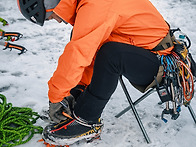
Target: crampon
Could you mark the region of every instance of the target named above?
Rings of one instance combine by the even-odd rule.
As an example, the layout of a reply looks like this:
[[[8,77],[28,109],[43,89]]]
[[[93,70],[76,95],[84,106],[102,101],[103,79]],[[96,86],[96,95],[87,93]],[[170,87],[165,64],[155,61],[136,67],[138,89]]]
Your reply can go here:
[[[44,145],[46,145],[46,147],[69,147],[69,145],[59,146],[58,146],[51,144],[47,143],[42,139],[41,139],[37,142],[43,142]]]
[[[10,49],[10,51],[13,49],[15,49],[19,51],[21,51],[17,54],[20,55],[26,52],[27,50],[26,48],[20,45],[14,44],[13,44],[7,41],[15,42],[13,41],[18,41],[19,39],[23,37],[23,35],[21,33],[17,32],[5,32],[4,30],[0,29],[0,46],[4,46],[4,49],[2,50]],[[3,24],[3,26],[8,25],[7,21],[1,18],[0,17],[0,22],[4,23]]]
[[[37,142],[43,142],[44,145],[46,145],[46,147],[70,147],[71,145],[72,144],[68,145],[56,145],[48,143],[45,141],[43,140],[45,139],[41,139]],[[95,140],[100,139],[100,135],[98,134],[94,136],[95,137],[85,139],[86,143],[90,143],[94,141]]]

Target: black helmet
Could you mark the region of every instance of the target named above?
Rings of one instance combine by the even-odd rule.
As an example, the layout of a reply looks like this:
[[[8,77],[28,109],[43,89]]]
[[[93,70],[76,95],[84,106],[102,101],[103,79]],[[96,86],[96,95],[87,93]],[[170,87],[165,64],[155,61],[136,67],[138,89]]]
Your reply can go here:
[[[17,0],[18,6],[20,10],[24,17],[32,22],[40,25],[43,26],[45,18],[46,12],[44,5],[44,0]]]
[[[32,22],[37,24],[43,26],[45,20],[52,14],[52,10],[57,6],[60,1],[61,0],[17,0],[18,6],[20,10],[24,17]]]

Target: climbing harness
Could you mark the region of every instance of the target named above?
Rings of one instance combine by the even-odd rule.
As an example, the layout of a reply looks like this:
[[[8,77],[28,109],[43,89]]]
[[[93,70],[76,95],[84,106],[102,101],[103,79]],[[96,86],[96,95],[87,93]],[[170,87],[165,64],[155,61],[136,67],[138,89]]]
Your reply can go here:
[[[37,112],[33,112],[32,109],[28,108],[20,107],[13,107],[11,103],[7,103],[6,101],[6,97],[4,95],[0,94],[0,146],[9,146],[9,147],[18,145],[23,144],[31,140],[35,133],[36,134],[41,134],[43,130],[43,128],[39,126],[34,126],[34,125],[39,117],[38,113]]]
[[[17,32],[5,32],[4,30],[0,29],[0,45],[4,46],[6,47],[2,50],[10,49],[10,51],[13,49],[19,50],[20,52],[21,53],[17,53],[20,55],[26,52],[27,50],[26,48],[20,45],[14,44],[7,41],[13,41],[11,42],[17,41],[24,36],[21,33]],[[8,25],[7,21],[1,18],[0,17],[0,21],[3,22],[3,26]]]
[[[162,112],[161,118],[164,122],[168,122],[167,121],[164,117],[165,114],[169,114],[171,115],[171,119],[175,120],[179,117],[182,105],[187,106],[191,101],[194,95],[194,76],[196,76],[192,73],[192,69],[196,66],[194,61],[188,49],[190,48],[191,44],[191,42],[187,35],[181,32],[180,28],[176,29],[170,30],[173,40],[174,48],[171,53],[172,54],[165,55],[161,55],[160,58],[161,65],[164,67],[164,72],[162,78],[162,82],[160,83],[156,82],[157,84],[156,89],[159,96],[161,100],[161,104],[163,103],[167,104],[165,108]],[[173,36],[176,31],[180,32],[179,39],[177,39]],[[173,107],[171,110],[170,107],[170,100],[171,102]],[[155,77],[155,81],[157,81],[156,79]]]

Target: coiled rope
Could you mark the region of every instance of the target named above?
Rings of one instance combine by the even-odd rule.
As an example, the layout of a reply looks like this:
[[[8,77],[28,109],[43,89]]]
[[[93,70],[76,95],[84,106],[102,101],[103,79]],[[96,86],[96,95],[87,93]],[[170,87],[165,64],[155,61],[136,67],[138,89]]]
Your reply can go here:
[[[36,134],[41,134],[43,130],[44,129],[40,126],[34,126],[34,125],[39,117],[38,113],[37,112],[33,112],[31,108],[19,107],[12,107],[12,104],[6,102],[6,98],[4,95],[0,94],[0,147],[5,146],[10,147],[18,145],[23,144],[31,140],[35,133]]]

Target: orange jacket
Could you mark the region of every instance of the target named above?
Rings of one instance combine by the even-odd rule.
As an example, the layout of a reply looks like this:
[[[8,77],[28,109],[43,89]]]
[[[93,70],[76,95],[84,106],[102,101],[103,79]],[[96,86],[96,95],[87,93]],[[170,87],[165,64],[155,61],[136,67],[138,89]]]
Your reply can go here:
[[[51,78],[48,83],[49,87],[49,91],[48,93],[50,101],[54,103],[59,102],[66,96],[70,95],[70,89],[81,83],[88,85],[90,83],[93,71],[93,62],[97,51],[104,42],[113,41],[125,43],[145,48],[146,49],[152,49],[165,37],[168,32],[169,28],[165,21],[158,11],[151,3],[149,0],[79,0],[61,0],[54,10],[57,15],[67,22],[73,25],[73,33],[71,41],[67,44],[62,55],[59,57],[58,65],[56,70]]]

